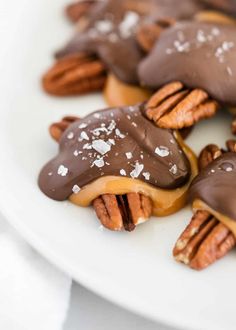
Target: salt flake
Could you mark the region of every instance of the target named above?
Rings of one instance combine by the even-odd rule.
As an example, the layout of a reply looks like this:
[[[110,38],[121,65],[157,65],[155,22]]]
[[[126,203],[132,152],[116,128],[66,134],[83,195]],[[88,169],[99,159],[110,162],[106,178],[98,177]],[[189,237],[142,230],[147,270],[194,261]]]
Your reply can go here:
[[[123,168],[122,170],[121,168],[120,173],[122,176],[126,176],[126,172]]]
[[[121,139],[125,138],[125,135],[121,133],[119,129],[117,128],[115,131],[116,135],[121,138],[123,138]]]
[[[74,185],[72,189],[73,193],[75,193],[75,194],[79,193],[80,189],[81,190],[79,186],[78,185]]]
[[[177,174],[178,169],[176,164],[174,164],[169,170],[171,173],[175,175],[176,174]]]
[[[97,159],[93,162],[92,167],[94,165],[98,167],[99,168],[103,167],[105,164],[103,158],[99,158],[101,159]]]
[[[146,180],[149,180],[150,178],[150,173],[148,172],[144,172],[143,175]]]
[[[88,140],[89,140],[89,138],[86,132],[84,131],[82,131],[80,135],[79,141]]]
[[[92,143],[92,148],[96,150],[98,152],[103,155],[107,153],[107,152],[111,150],[111,145],[104,141],[100,139],[101,140],[94,140]]]
[[[144,168],[144,165],[143,164],[139,164],[138,161],[135,165],[135,166],[134,170],[130,173],[130,176],[133,178],[137,178],[140,174]]]
[[[68,139],[73,139],[74,135],[74,133],[73,132],[69,132],[67,136]]]
[[[126,155],[127,159],[131,159],[132,157],[132,153],[130,152],[126,152]]]
[[[170,152],[168,148],[164,146],[159,146],[161,147],[158,147],[155,149],[155,153],[161,157],[165,157],[169,156]]]
[[[58,175],[61,175],[63,177],[67,175],[69,170],[68,169],[68,168],[63,165],[60,165],[58,168],[58,172],[57,170]]]
[[[82,129],[87,127],[87,124],[83,123],[78,126],[81,130]]]

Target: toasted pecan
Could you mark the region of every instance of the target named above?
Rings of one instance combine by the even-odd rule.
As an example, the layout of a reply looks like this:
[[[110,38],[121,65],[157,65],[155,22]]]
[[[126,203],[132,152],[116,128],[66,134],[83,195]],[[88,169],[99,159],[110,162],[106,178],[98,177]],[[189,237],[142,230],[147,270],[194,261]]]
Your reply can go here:
[[[227,150],[230,152],[236,152],[236,140],[230,139],[232,140],[227,140],[226,143]]]
[[[204,168],[214,160],[219,157],[222,153],[222,151],[217,145],[213,144],[209,144],[201,151],[199,156],[198,159],[198,165],[200,170]]]
[[[58,96],[67,96],[72,95],[83,94],[95,91],[102,90],[104,86],[106,79],[106,72],[104,64],[98,59],[96,57],[81,53],[63,58],[58,60],[48,72],[44,76],[42,80],[43,88],[50,94]]]
[[[198,159],[199,170],[201,170],[204,168],[213,161],[219,157],[225,152],[236,152],[236,140],[232,139],[226,141],[226,150],[224,149],[218,148],[220,147],[214,144],[210,144],[204,147],[200,153]]]
[[[64,131],[67,129],[70,124],[79,119],[79,117],[73,116],[65,116],[67,117],[63,117],[61,121],[51,124],[49,128],[49,132],[51,136],[54,140],[58,142],[60,139]]]
[[[196,270],[201,270],[207,267],[219,259],[225,256],[236,244],[236,240],[233,234],[227,227],[214,217],[208,211],[197,211],[192,218],[189,224],[180,236],[173,250],[173,254],[176,260],[184,263]],[[210,144],[205,147],[201,152],[198,161],[200,171],[201,170],[211,163],[215,159],[219,157],[224,151],[216,145]],[[228,140],[226,143],[227,151],[236,152],[236,140]]]
[[[149,119],[154,121],[158,127],[173,129],[180,129],[191,126],[201,120],[214,116],[219,107],[217,102],[211,99],[205,91],[201,89],[194,89],[192,90],[185,88],[181,82],[173,82],[166,85],[156,92],[147,103],[146,108],[146,114]]]
[[[151,202],[149,198],[141,194],[133,193],[129,193],[125,195],[121,195],[105,194],[97,198],[93,202],[93,206],[97,215],[101,222],[103,226],[111,230],[119,231],[123,229],[127,231],[133,231],[137,225],[141,222],[145,221],[149,218],[151,214],[152,208]]]
[[[176,260],[185,264],[196,270],[202,270],[227,254],[235,245],[236,241],[234,236],[229,229],[212,216],[207,211],[198,211],[192,218],[190,223],[178,239],[174,249],[173,254]]]
[[[106,194],[100,196],[93,201],[93,206],[97,215],[101,222],[103,226],[111,230],[123,230],[130,231],[134,230],[137,225],[147,220],[151,216],[152,212],[152,204],[151,199],[141,194],[135,193],[129,193],[124,195]],[[54,140],[59,141],[63,133],[68,127],[71,124],[80,118],[72,116],[66,116],[59,122],[54,123],[50,126],[49,130],[50,134]]]
[[[236,116],[235,116],[232,121],[231,128],[232,134],[236,135]]]
[[[156,22],[152,22],[143,24],[138,28],[136,34],[136,38],[138,43],[145,52],[150,52],[153,47],[163,31],[167,28],[174,24],[175,21],[172,19],[163,19]]]
[[[74,23],[78,21],[81,17],[86,16],[97,1],[95,0],[79,0],[81,1],[77,1],[68,5],[65,10],[67,17]]]

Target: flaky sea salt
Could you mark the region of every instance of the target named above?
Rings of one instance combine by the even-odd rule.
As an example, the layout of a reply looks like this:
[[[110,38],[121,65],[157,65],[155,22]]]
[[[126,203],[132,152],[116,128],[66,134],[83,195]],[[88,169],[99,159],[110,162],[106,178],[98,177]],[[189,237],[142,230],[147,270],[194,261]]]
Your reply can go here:
[[[150,173],[149,172],[145,172],[142,174],[146,180],[149,180],[150,178]]]
[[[177,174],[178,169],[176,164],[174,164],[169,170],[171,173],[175,175],[176,174]]]
[[[138,164],[140,163],[136,162],[135,167],[133,171],[131,171],[130,176],[133,178],[137,178],[140,174],[144,168],[144,165],[142,164]]]
[[[79,193],[80,189],[81,190],[79,186],[78,185],[74,185],[72,189],[73,193],[75,193],[75,194]]]
[[[97,159],[93,162],[92,167],[94,165],[98,167],[99,168],[103,167],[105,164],[104,160],[102,159],[104,158],[101,158]]]
[[[137,25],[139,20],[139,16],[136,12],[132,11],[127,11],[129,12],[126,12],[125,16],[122,22],[120,23],[119,28],[120,33],[123,39],[124,38],[129,38],[133,32],[133,30],[136,26]]]
[[[168,148],[164,146],[159,146],[161,147],[156,147],[155,152],[155,153],[161,157],[165,157],[169,156],[170,152]]]
[[[119,129],[117,127],[115,130],[115,134],[119,137],[123,139],[124,137],[125,139],[125,135],[121,133]]]
[[[87,143],[83,145],[83,149],[88,149],[86,150],[92,149],[92,145],[89,143]]]
[[[69,169],[68,171],[68,168],[63,165],[60,165],[58,168],[58,172],[57,170],[58,175],[63,176],[61,177],[65,177],[68,173]]]
[[[100,139],[98,140],[94,140],[92,143],[92,148],[98,152],[102,155],[103,155],[110,151],[111,149],[111,145],[104,141]]]
[[[78,126],[81,130],[82,129],[87,127],[87,124],[83,123]]]
[[[88,140],[89,140],[89,138],[86,132],[84,131],[82,131],[79,138],[79,141]]]
[[[121,168],[120,173],[122,176],[126,176],[126,172],[123,168],[122,170]]]
[[[100,20],[102,21],[97,21],[95,24],[95,26],[96,30],[103,34],[106,34],[112,31],[114,26],[113,27],[113,23],[109,20]]]
[[[69,132],[67,136],[68,139],[73,139],[74,135],[74,133],[73,132]]]
[[[127,159],[131,159],[132,157],[132,153],[130,152],[126,152],[126,155]]]
[[[73,155],[77,157],[79,154],[82,154],[82,151],[76,150],[75,150],[73,154],[75,154]]]

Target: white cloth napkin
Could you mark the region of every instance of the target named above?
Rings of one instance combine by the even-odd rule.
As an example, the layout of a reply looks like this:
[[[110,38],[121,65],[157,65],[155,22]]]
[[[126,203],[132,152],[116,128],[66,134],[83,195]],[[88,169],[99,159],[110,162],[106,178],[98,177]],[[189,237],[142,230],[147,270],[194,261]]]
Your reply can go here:
[[[5,330],[62,330],[64,321],[66,317],[70,298],[71,279],[56,269],[40,256],[30,247],[23,240],[5,221],[0,214],[0,329]]]

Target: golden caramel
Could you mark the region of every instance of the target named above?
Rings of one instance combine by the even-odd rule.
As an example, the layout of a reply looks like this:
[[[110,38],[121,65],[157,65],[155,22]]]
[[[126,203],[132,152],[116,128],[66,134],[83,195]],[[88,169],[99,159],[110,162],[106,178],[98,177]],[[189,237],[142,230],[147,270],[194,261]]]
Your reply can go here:
[[[114,75],[110,74],[107,79],[106,84],[104,90],[104,97],[106,102],[109,106],[114,107],[130,105],[140,103],[145,101],[149,99],[152,94],[151,91],[141,87],[126,84],[117,79]]]
[[[227,15],[217,11],[208,10],[197,13],[195,16],[195,20],[199,21],[200,22],[205,22],[223,24],[230,25],[234,25],[236,24],[236,20],[233,18]]]
[[[69,199],[72,202],[77,205],[86,207],[90,205],[93,200],[99,196],[105,194],[124,194],[132,192],[141,193],[147,196],[152,200],[153,206],[153,215],[158,216],[166,216],[176,212],[186,205],[186,197],[189,186],[192,180],[198,174],[197,161],[196,157],[189,147],[185,145],[180,135],[176,131],[176,137],[188,159],[189,159],[191,167],[191,177],[188,182],[182,187],[171,190],[166,190],[159,188],[157,188],[140,180],[122,177],[110,176],[103,177],[88,185],[82,188],[78,194],[72,194]]]
[[[198,199],[196,199],[193,203],[192,207],[194,212],[196,212],[200,210],[203,210],[208,212],[213,215],[216,219],[223,223],[223,224],[231,230],[235,237],[236,237],[236,220],[234,220],[216,211],[202,201]]]

